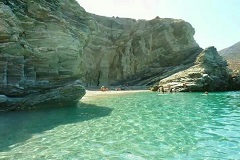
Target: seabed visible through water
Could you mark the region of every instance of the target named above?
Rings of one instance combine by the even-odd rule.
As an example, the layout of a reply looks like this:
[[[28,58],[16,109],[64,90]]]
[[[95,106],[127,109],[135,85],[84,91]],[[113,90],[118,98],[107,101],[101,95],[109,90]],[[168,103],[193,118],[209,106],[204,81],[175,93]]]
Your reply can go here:
[[[240,155],[240,92],[226,92],[210,93],[206,96],[201,93],[174,93],[160,94],[156,92],[141,92],[128,94],[114,95],[103,97],[91,97],[84,99],[80,102],[79,107],[72,107],[15,112],[3,113],[0,114],[0,159],[97,159],[122,159],[126,160],[175,159],[239,159]]]

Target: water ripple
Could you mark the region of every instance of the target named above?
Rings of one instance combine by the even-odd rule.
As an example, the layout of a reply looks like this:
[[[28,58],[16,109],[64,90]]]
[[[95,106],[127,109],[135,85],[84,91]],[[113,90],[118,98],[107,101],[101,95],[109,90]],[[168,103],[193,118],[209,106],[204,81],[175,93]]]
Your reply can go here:
[[[25,121],[21,114],[15,116],[11,115],[1,117],[0,133],[2,137],[9,137],[0,141],[6,145],[0,146],[0,159],[94,159],[120,159],[133,160],[154,159],[238,159],[240,156],[239,149],[240,151],[240,92],[227,92],[225,93],[214,93],[204,96],[200,93],[186,93],[166,94],[162,95],[157,93],[137,93],[124,96],[120,96],[89,100],[81,107],[74,111],[67,108],[57,111],[51,112],[47,111],[28,114],[23,114],[30,116]],[[23,127],[11,127],[7,130],[7,126],[13,126],[17,122],[21,122]],[[38,120],[31,117],[38,116]],[[22,139],[14,136],[23,136]],[[27,138],[24,134],[28,134]]]

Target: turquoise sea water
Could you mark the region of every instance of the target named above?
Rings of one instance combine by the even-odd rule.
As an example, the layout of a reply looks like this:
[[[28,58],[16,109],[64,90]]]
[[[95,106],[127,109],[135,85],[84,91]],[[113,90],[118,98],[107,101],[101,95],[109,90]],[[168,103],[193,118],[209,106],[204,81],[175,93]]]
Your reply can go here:
[[[53,109],[4,113],[0,113],[0,159],[54,159],[113,160],[131,160],[186,159],[240,159],[240,92],[211,93],[207,95],[200,93],[184,93],[162,94],[151,92],[144,93],[133,93],[125,95],[116,95],[98,98],[98,99],[89,98],[82,101],[79,107],[72,107]]]

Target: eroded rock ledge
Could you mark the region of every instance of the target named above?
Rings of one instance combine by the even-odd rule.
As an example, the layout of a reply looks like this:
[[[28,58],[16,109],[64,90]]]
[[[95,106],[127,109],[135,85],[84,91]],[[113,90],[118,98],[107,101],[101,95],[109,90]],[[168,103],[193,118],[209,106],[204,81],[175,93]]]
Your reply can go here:
[[[191,65],[196,57],[200,52],[202,50],[195,41],[193,37],[195,33],[194,28],[187,22],[177,19],[161,18],[157,17],[152,20],[137,20],[126,18],[105,17],[92,14],[93,17],[96,22],[97,29],[91,34],[91,38],[90,40],[84,49],[83,62],[84,77],[83,82],[87,85],[93,86],[104,85],[117,85],[127,83],[130,85],[151,85],[156,83],[163,78],[168,76]]]
[[[229,69],[226,60],[218,54],[217,50],[213,47],[209,47],[204,50],[198,46],[193,37],[195,33],[194,29],[189,23],[182,20],[157,17],[151,20],[136,20],[127,18],[109,17],[100,16],[92,14],[92,16],[96,22],[97,29],[91,34],[91,38],[84,49],[83,60],[83,81],[87,86],[116,85],[123,85],[127,83],[129,85],[146,86],[153,85],[159,86],[163,85],[166,89],[172,87],[182,91],[217,91],[238,90],[240,86],[239,79],[239,74],[232,73]]]
[[[215,47],[208,47],[199,54],[195,61],[193,66],[187,69],[172,75],[160,81],[159,85],[164,87],[167,88],[172,88],[181,91],[224,91],[229,90],[229,84],[231,83],[232,79],[231,73],[227,66],[227,63],[225,59],[219,55]]]
[[[137,20],[126,18],[105,17],[87,13],[75,0],[54,0],[50,1],[44,0],[31,1],[21,0],[4,0],[0,2],[0,111],[27,109],[32,109],[47,106],[70,106],[76,104],[85,93],[84,85],[89,86],[112,85],[117,85],[127,83],[130,85],[153,85],[159,83],[166,86],[187,84],[188,88],[181,89],[188,91],[199,91],[207,89],[212,91],[229,89],[229,83],[234,82],[240,83],[239,76],[233,79],[228,71],[226,61],[220,57],[214,47],[207,48],[203,52],[193,38],[195,32],[193,27],[189,23],[182,20],[156,17],[154,20]]]
[[[95,28],[91,16],[82,9],[75,0],[60,0],[54,1],[40,0],[36,1],[14,0],[5,0],[0,3],[0,110],[4,110],[29,109],[44,105],[63,106],[76,104],[79,99],[85,94],[85,90],[80,81],[81,73],[83,47],[88,40],[90,32]]]

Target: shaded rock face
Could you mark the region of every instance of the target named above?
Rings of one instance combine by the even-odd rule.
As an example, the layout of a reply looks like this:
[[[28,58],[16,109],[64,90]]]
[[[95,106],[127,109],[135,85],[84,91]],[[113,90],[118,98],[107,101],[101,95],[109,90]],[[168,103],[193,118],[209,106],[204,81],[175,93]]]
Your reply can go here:
[[[240,71],[237,70],[237,71],[232,72],[232,74],[231,78],[229,82],[229,90],[235,91],[239,91],[240,89]]]
[[[81,73],[83,47],[88,40],[91,31],[95,26],[90,16],[78,4],[75,0],[55,0],[51,1],[43,0],[34,1],[18,0],[5,0],[0,2],[0,110],[12,110],[30,108],[52,104],[55,106],[75,105],[79,99],[85,94],[85,90],[80,81]]]
[[[111,85],[117,85],[127,83],[130,85],[151,85],[157,83],[163,76],[166,77],[170,72],[175,73],[180,68],[177,66],[181,65],[181,69],[194,62],[194,57],[196,57],[200,50],[201,50],[193,37],[195,32],[191,25],[183,20],[169,19],[163,19],[158,17],[150,21],[142,20],[137,20],[125,18],[119,18],[98,16],[92,14],[92,16],[96,22],[97,30],[92,33],[91,38],[84,49],[83,60],[83,71],[84,69],[83,78],[84,76],[83,82],[88,86]]]
[[[229,81],[231,81],[231,73],[228,68],[226,60],[218,54],[217,50],[213,47],[209,47],[202,51],[198,56],[195,61],[195,65],[183,71],[176,73],[171,76],[160,81],[160,85],[161,85],[167,88],[174,88],[179,90],[180,91],[225,91],[229,89]]]

